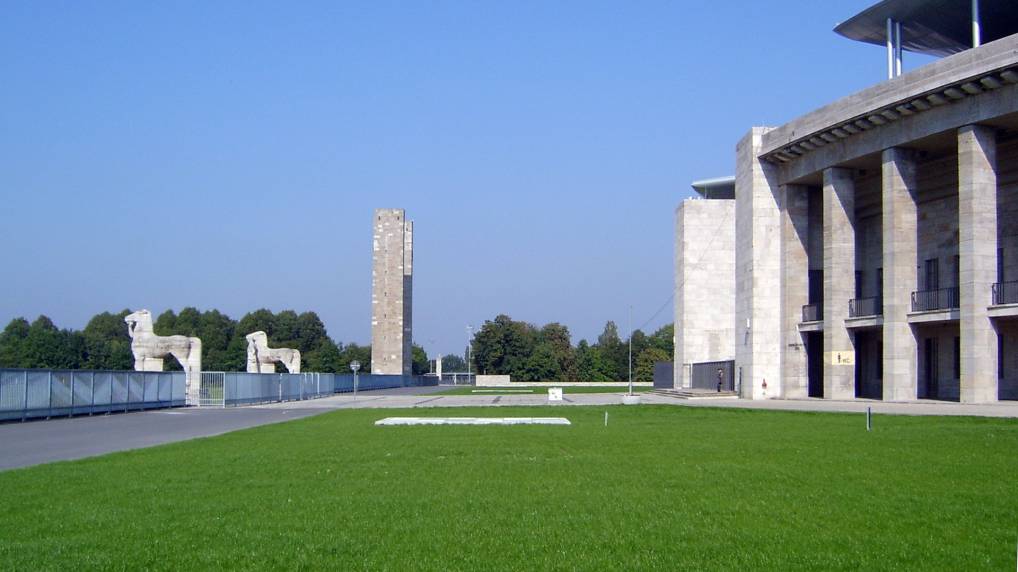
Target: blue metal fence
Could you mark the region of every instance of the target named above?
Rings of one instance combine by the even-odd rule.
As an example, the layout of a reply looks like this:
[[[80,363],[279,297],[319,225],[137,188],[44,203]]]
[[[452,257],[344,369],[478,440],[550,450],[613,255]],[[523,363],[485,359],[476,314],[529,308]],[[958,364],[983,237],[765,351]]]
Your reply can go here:
[[[182,406],[186,404],[184,372],[85,371],[81,370],[0,369],[0,420],[25,419],[44,417],[114,412]]]
[[[185,372],[92,371],[78,370],[0,369],[0,421],[32,418],[115,412],[184,406],[188,404]],[[295,374],[267,374],[236,372],[202,372],[200,390],[195,396],[202,405],[230,406],[311,399],[354,390],[354,374],[309,373]],[[358,376],[358,391],[365,391],[413,386],[438,385],[436,377],[364,374]]]
[[[268,374],[237,372],[224,372],[223,377],[223,406],[233,406],[249,404],[303,400],[327,396],[334,393],[334,375],[322,373]],[[203,373],[203,386],[207,374]]]

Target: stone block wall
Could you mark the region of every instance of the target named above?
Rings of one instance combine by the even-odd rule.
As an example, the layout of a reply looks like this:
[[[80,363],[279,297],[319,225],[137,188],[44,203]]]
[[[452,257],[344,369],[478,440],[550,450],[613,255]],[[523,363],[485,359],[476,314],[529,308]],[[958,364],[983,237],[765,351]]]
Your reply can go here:
[[[682,365],[693,363],[734,359],[735,311],[735,200],[690,199],[683,202],[676,211],[675,260],[675,335],[674,377],[676,387],[689,387],[689,368]]]

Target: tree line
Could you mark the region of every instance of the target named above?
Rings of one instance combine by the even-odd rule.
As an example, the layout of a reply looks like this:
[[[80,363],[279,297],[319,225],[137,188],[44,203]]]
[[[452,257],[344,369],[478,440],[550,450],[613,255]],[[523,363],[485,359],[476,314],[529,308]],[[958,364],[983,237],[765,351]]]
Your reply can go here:
[[[512,320],[510,316],[503,314],[483,323],[471,342],[471,358],[476,372],[484,374],[510,375],[514,381],[585,381],[600,382],[629,380],[629,341],[620,338],[616,324],[609,320],[594,344],[581,340],[574,348],[568,327],[556,322],[547,324],[539,328],[529,323]],[[648,335],[638,329],[631,334],[634,381],[653,381],[654,363],[671,361],[674,347],[674,326],[669,324]]]
[[[323,323],[316,313],[286,310],[275,313],[264,308],[244,315],[238,322],[217,310],[200,311],[188,306],[178,313],[168,309],[156,318],[153,325],[156,335],[181,335],[197,337],[202,340],[202,369],[208,371],[245,371],[247,360],[247,334],[260,330],[266,332],[271,347],[295,348],[301,351],[302,370],[327,373],[350,373],[349,364],[354,360],[361,362],[361,372],[371,372],[371,346],[336,342],[329,337]],[[0,367],[108,370],[132,370],[134,363],[130,339],[124,317],[131,312],[125,309],[118,313],[103,312],[92,317],[83,330],[60,329],[47,316],[40,316],[30,324],[25,318],[16,318],[10,321],[0,335]],[[429,372],[428,358],[423,348],[413,345],[413,374],[418,375]],[[180,370],[180,365],[169,355],[163,364],[166,370]],[[277,364],[277,371],[285,371],[281,364]]]

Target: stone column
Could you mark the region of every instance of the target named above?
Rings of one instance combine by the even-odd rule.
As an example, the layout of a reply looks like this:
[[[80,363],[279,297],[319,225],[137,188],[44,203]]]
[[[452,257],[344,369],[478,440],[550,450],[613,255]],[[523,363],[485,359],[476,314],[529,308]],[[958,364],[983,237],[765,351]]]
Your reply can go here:
[[[908,314],[911,309],[911,293],[917,289],[918,246],[917,241],[917,201],[916,166],[913,152],[899,148],[890,148],[882,153],[882,239],[883,271],[883,399],[889,401],[913,400],[917,398],[917,343],[914,332],[908,322]]]
[[[777,167],[759,158],[763,136],[769,128],[755,127],[736,146],[736,318],[735,322],[736,374],[737,383],[741,376],[741,395],[745,398],[757,399],[772,398],[781,395],[781,360],[782,324],[780,302],[781,217],[778,205],[780,190],[777,180]]]
[[[808,303],[808,265],[807,244],[809,228],[808,211],[808,187],[797,185],[783,185],[781,192],[781,299],[782,321],[782,397],[792,399],[808,398],[807,356],[798,325],[801,320],[801,307]]]
[[[971,403],[993,402],[997,400],[997,343],[996,334],[986,309],[992,302],[991,289],[996,279],[997,235],[997,212],[996,141],[994,129],[985,126],[971,125],[958,130],[960,301],[961,370],[960,389],[960,401]]]
[[[824,307],[824,397],[830,399],[855,399],[855,385],[854,347],[845,323],[848,313],[849,300],[854,297],[855,268],[854,183],[851,169],[829,168],[823,171]]]

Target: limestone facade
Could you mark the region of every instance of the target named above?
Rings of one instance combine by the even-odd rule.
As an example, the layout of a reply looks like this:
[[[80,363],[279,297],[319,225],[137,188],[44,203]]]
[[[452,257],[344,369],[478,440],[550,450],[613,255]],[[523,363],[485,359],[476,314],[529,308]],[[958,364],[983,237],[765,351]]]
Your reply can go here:
[[[734,360],[735,300],[735,199],[686,199],[676,211],[675,258],[675,278],[676,282],[675,315],[674,385],[679,388],[690,387],[690,368],[693,363]]]
[[[371,369],[373,374],[412,375],[412,302],[413,254],[413,221],[407,221],[403,209],[376,209],[373,222],[372,313],[372,358]]]
[[[734,305],[734,326],[731,338],[742,397],[912,400],[925,398],[979,403],[1018,398],[1018,94],[1018,37],[1017,33],[937,61],[847,97],[777,128],[755,127],[736,145]],[[722,307],[711,292],[705,292],[683,273],[676,248],[676,372],[688,349],[705,343],[700,329],[680,327],[687,307]]]

